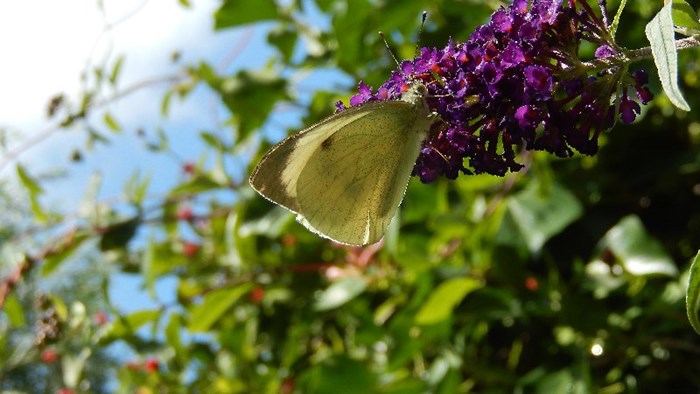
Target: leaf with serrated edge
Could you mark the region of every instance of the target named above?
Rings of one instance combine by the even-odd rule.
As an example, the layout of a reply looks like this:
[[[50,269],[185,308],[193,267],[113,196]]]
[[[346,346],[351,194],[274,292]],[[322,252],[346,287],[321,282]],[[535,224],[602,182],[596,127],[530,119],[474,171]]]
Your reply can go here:
[[[659,77],[663,88],[670,101],[678,108],[686,111],[690,111],[690,107],[683,97],[678,86],[677,57],[673,22],[672,17],[672,3],[669,1],[645,28],[645,33],[651,45],[652,53],[658,72]]]

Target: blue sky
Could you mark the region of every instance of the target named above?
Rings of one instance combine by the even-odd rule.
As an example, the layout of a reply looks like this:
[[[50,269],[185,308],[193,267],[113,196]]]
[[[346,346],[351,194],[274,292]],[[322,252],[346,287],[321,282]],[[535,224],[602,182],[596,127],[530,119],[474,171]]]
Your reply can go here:
[[[245,28],[213,33],[211,16],[219,1],[212,0],[198,1],[191,10],[181,8],[175,2],[118,0],[105,0],[105,15],[99,14],[96,1],[67,0],[13,2],[0,4],[0,50],[9,61],[0,77],[0,107],[8,109],[0,112],[0,126],[12,130],[11,141],[18,145],[54,125],[44,117],[47,100],[60,91],[75,101],[81,88],[80,75],[89,62],[99,62],[106,58],[112,60],[121,54],[126,55],[120,88],[178,71],[170,62],[171,53],[177,50],[183,53],[182,64],[205,59],[216,65],[244,40],[248,42],[229,67],[261,67],[269,52],[264,43],[264,31],[259,28]],[[151,172],[153,194],[162,194],[178,180],[181,174],[179,164],[162,155],[153,155],[144,148],[144,141],[134,133],[141,126],[149,133],[159,126],[169,132],[173,148],[182,158],[196,160],[202,149],[196,133],[203,128],[218,126],[210,115],[213,97],[201,88],[184,104],[174,99],[171,114],[166,120],[160,117],[161,98],[167,86],[163,85],[141,91],[107,108],[123,126],[121,134],[113,135],[110,145],[97,145],[93,151],[85,151],[85,130],[60,131],[23,153],[17,160],[36,176],[66,169],[67,175],[44,184],[45,193],[43,201],[49,208],[71,215],[86,208],[82,198],[92,178],[99,175],[103,179],[98,199],[109,202],[118,199],[126,181],[136,171]],[[121,309],[127,311],[142,309],[152,303],[140,289],[140,279],[119,274],[111,288],[114,303]],[[74,149],[84,150],[85,161],[71,165],[68,160]],[[173,298],[173,284],[165,282],[158,287],[165,300]],[[14,174],[14,164],[9,164],[0,175],[5,178]],[[119,20],[124,20],[106,32],[104,26]],[[7,37],[23,37],[13,41]]]
[[[104,0],[105,12],[101,15],[94,0],[73,0],[51,1],[27,0],[0,3],[0,50],[5,60],[0,78],[0,119],[0,127],[10,131],[10,151],[39,133],[56,126],[45,119],[45,109],[49,98],[61,92],[74,101],[78,99],[81,87],[80,75],[87,65],[105,61],[112,62],[120,55],[126,55],[119,87],[124,88],[139,82],[174,73],[184,64],[195,64],[203,60],[230,73],[241,68],[256,70],[264,66],[273,51],[266,45],[265,26],[245,27],[213,33],[212,14],[220,3],[216,0],[192,1],[193,9],[183,9],[176,1]],[[200,87],[186,101],[172,100],[170,115],[164,119],[160,113],[161,101],[168,85],[162,85],[143,90],[106,108],[121,124],[123,132],[111,136],[110,145],[98,145],[91,151],[85,151],[85,130],[56,131],[39,144],[33,146],[0,171],[0,178],[14,178],[15,163],[22,163],[32,175],[39,176],[65,168],[67,175],[45,183],[43,201],[49,208],[71,216],[79,215],[87,207],[82,199],[92,179],[98,175],[102,180],[98,200],[114,201],[120,197],[125,183],[136,170],[152,176],[151,195],[162,195],[179,180],[182,175],[177,161],[163,155],[154,155],[145,149],[143,140],[134,132],[141,127],[151,135],[159,126],[169,134],[171,146],[180,158],[196,161],[204,151],[197,134],[204,129],[226,133],[231,131],[222,126],[227,114],[217,106],[216,97]],[[304,106],[303,97],[309,97],[314,90],[339,84],[349,86],[355,83],[334,71],[318,70],[307,76],[297,87],[304,93],[298,108],[284,110],[274,116],[273,126],[264,130],[274,139],[282,138],[287,126],[303,127],[299,121]],[[116,307],[126,313],[157,306],[143,290],[140,276],[114,275],[110,288],[111,298]],[[158,299],[163,302],[175,300],[175,279],[164,279],[157,286]],[[84,151],[83,162],[71,164],[68,158],[75,149]],[[180,51],[183,55],[178,67],[170,61],[173,51]],[[324,20],[315,15],[309,18],[323,25]],[[96,114],[94,124],[100,124],[101,114]]]

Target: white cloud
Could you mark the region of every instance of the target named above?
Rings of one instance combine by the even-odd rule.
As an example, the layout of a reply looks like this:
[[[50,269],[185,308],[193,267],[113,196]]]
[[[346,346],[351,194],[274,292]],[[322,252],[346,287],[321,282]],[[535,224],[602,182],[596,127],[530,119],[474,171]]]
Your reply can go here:
[[[99,18],[92,3],[84,1],[49,1],[29,0],[29,1],[0,2],[0,55],[4,59],[0,81],[0,124],[10,124],[14,125],[34,120],[43,111],[47,98],[59,91],[77,88],[79,73],[75,71],[82,69],[100,28]]]

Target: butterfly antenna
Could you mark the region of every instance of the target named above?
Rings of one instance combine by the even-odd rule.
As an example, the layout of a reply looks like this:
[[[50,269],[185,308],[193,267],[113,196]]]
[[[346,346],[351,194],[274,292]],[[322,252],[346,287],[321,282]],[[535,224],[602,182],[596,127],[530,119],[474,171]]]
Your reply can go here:
[[[417,34],[415,51],[414,52],[414,57],[419,57],[420,43],[422,33],[427,17],[427,11],[423,10],[421,19],[422,18],[420,27]]]
[[[381,31],[378,32],[378,33],[382,39],[388,52],[389,53],[399,69],[400,71],[400,64],[396,57],[389,46],[385,36],[383,32]]]
[[[423,10],[421,18],[421,24],[417,34],[416,45],[414,53],[414,57],[418,57],[420,48],[420,40],[421,36],[427,17],[427,11]],[[386,48],[388,52],[391,56],[398,68],[399,72],[403,74],[401,69],[401,65],[393,52],[390,47],[383,32],[379,31],[378,33],[382,39]]]

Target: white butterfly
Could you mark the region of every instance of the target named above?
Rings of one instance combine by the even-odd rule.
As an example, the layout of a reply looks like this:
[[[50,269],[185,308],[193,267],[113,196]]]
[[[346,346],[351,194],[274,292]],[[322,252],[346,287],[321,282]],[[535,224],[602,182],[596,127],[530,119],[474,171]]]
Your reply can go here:
[[[270,149],[262,159],[250,177],[251,186],[265,198],[297,214],[297,220],[313,232],[340,243],[355,245],[363,245],[380,241],[403,198],[415,163],[420,151],[421,144],[437,117],[428,107],[425,101],[427,90],[423,84],[413,81],[409,89],[398,100],[369,102],[337,113],[285,139]]]

